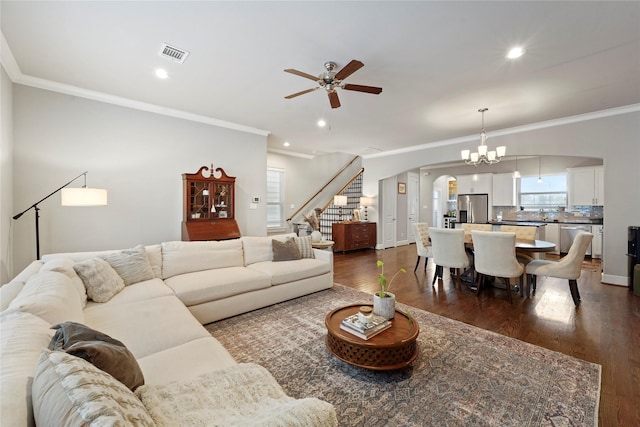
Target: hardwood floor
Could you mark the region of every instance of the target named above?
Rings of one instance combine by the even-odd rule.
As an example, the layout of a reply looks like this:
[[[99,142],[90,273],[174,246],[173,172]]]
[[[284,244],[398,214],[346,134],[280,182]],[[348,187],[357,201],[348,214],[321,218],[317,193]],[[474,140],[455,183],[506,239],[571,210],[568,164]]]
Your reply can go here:
[[[640,299],[625,287],[600,284],[600,266],[596,259],[592,264],[585,263],[582,275],[578,282],[582,301],[580,307],[576,309],[571,298],[567,281],[553,278],[539,278],[536,292],[529,300],[514,293],[512,306],[507,302],[505,290],[488,288],[478,296],[464,284],[460,286],[451,281],[449,274],[445,272],[444,281],[438,281],[432,288],[431,283],[435,267],[430,259],[426,272],[422,260],[415,274],[416,253],[415,244],[380,251],[366,250],[343,254],[334,252],[334,282],[370,293],[377,291],[377,273],[376,260],[383,260],[387,279],[402,266],[408,271],[398,276],[390,288],[399,302],[581,359],[600,364],[602,368],[599,426],[640,426]]]

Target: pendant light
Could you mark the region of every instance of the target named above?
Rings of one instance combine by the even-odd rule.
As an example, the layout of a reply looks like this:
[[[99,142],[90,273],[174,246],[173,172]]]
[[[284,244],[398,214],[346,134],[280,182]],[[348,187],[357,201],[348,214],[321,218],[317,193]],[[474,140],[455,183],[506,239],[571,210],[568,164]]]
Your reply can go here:
[[[537,182],[537,183],[542,184],[543,182],[542,178],[541,177],[541,158],[539,155],[539,176]]]
[[[489,151],[485,141],[487,140],[486,131],[484,125],[484,114],[489,108],[482,108],[478,110],[482,115],[482,127],[480,137],[480,144],[477,151],[472,153],[468,150],[461,150],[461,156],[466,164],[477,166],[482,163],[491,164],[497,163],[506,155],[506,146],[497,146],[495,151]]]
[[[521,175],[518,169],[517,163],[518,159],[517,155],[515,158],[515,171],[513,173],[513,178],[521,178]]]

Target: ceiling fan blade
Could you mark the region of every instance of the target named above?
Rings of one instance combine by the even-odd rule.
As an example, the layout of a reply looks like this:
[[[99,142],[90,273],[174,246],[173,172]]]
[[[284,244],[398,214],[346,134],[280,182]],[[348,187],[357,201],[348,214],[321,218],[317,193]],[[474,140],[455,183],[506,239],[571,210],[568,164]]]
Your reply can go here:
[[[316,90],[320,88],[318,87],[310,89],[309,89],[296,93],[286,96],[285,95],[285,99],[289,99],[305,94]]]
[[[361,62],[357,60],[352,60],[335,75],[335,79],[340,80],[342,80],[346,78],[364,66],[365,65]]]
[[[366,86],[362,85],[350,84],[345,84],[342,88],[345,90],[349,90],[368,93],[375,94],[379,94],[382,92],[382,88],[378,87]]]
[[[294,69],[285,69],[284,71],[295,75],[310,79],[311,80],[316,81],[320,80],[319,77],[308,74]]]
[[[335,108],[339,108],[341,106],[337,92],[333,91],[334,92],[328,92],[328,95],[331,107],[335,109]]]

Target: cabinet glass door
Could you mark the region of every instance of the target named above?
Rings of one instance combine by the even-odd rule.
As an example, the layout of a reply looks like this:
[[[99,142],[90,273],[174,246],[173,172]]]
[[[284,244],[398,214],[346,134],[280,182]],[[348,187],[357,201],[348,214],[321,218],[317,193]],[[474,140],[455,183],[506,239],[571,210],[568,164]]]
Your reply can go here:
[[[233,218],[233,189],[231,184],[225,184],[214,184],[214,209],[212,209],[213,217],[222,218]]]
[[[196,219],[209,218],[210,195],[209,184],[205,182],[197,182],[191,181],[189,187],[189,197],[190,215],[191,219]]]

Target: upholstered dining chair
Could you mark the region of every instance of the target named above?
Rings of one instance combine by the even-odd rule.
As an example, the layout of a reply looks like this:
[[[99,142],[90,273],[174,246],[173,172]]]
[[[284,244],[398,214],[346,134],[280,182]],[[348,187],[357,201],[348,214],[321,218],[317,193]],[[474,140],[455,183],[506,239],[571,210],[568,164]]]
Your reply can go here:
[[[577,279],[581,276],[582,263],[589,245],[593,238],[593,233],[581,232],[575,237],[572,245],[566,255],[558,261],[542,260],[533,260],[526,266],[527,280],[526,294],[529,298],[532,285],[535,292],[536,286],[537,276],[541,275],[546,276],[567,279],[569,283],[569,287],[573,301],[576,307],[580,304],[581,299],[578,288]]]
[[[432,286],[434,285],[438,277],[443,278],[443,268],[447,267],[451,269],[455,269],[455,275],[459,285],[461,270],[469,266],[469,259],[465,250],[464,241],[464,230],[457,229],[429,228],[429,232],[432,244],[433,259],[436,266]]]
[[[415,273],[422,257],[425,259],[424,265],[424,269],[426,272],[428,261],[428,259],[433,257],[432,248],[429,236],[429,228],[427,223],[413,223],[416,242],[417,260],[414,270]]]
[[[465,223],[464,223],[461,224],[463,230],[464,230],[465,234],[470,234],[472,230],[473,232],[474,230],[481,231],[492,231],[493,226],[490,224]]]
[[[536,237],[537,227],[531,226],[521,226],[503,225],[499,228],[501,232],[514,232],[516,235],[516,240],[535,240]]]
[[[520,284],[522,290],[523,282],[524,265],[517,261],[515,249],[516,234],[508,232],[497,232],[475,231],[471,231],[475,255],[475,268],[477,275],[477,294],[480,294],[486,276],[504,279],[506,286],[508,302],[512,303],[511,287],[510,282],[510,278],[519,278]]]

